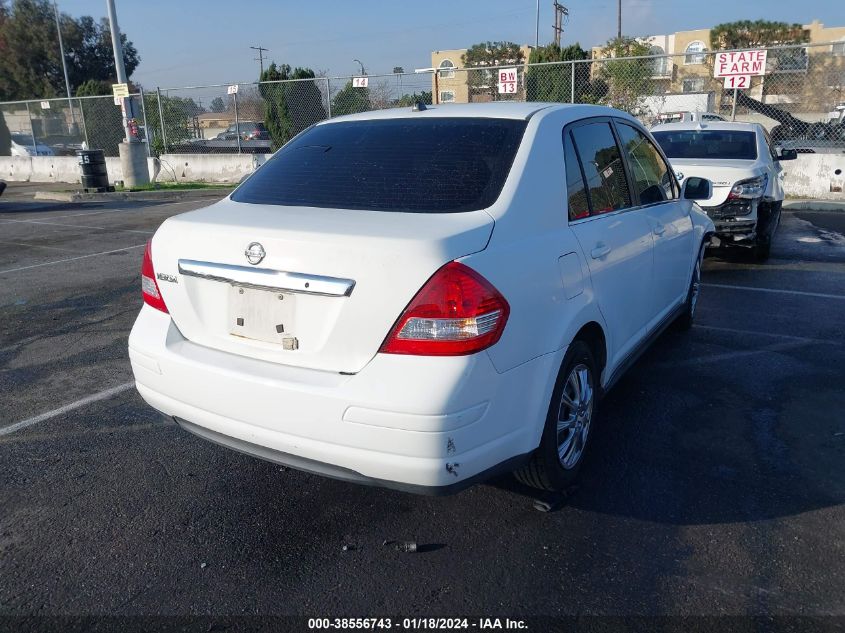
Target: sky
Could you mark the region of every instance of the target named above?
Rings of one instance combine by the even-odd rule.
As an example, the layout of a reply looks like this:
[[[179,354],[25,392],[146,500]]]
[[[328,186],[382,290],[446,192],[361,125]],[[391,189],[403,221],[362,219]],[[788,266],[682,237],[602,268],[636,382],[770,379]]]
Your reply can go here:
[[[535,43],[536,0],[353,0],[349,1],[261,0],[116,0],[119,26],[140,52],[141,63],[131,78],[146,88],[237,83],[257,80],[260,66],[250,46],[264,46],[269,60],[326,72],[331,76],[358,74],[360,59],[368,74],[389,73],[398,65],[409,71],[430,66],[430,51],[463,48],[481,41],[509,40],[522,44]],[[845,1],[833,0],[622,0],[623,30],[625,35],[646,36],[707,27],[723,22],[745,19],[762,19],[807,23],[817,18],[828,26],[845,26]],[[561,0],[571,11],[563,37],[563,44],[578,42],[585,48],[603,43],[616,32],[616,0]],[[102,0],[57,0],[60,10],[76,17],[82,15],[105,16],[107,3]],[[540,44],[552,41],[553,0],[540,0]]]

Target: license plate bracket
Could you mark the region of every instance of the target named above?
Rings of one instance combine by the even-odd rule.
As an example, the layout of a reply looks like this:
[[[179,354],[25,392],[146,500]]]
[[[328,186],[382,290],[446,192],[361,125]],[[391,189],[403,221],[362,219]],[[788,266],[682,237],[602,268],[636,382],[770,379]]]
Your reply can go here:
[[[281,345],[286,349],[297,349],[291,343],[296,340],[293,332],[296,296],[290,293],[283,293],[275,291],[261,290],[242,286],[230,285],[228,303],[228,327],[231,335]]]

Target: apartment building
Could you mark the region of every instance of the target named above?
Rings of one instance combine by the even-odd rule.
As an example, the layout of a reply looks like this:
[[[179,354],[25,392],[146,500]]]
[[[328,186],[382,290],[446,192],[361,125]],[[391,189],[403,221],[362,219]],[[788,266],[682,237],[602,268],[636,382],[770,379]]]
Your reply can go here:
[[[710,28],[694,30],[681,31],[666,35],[660,35],[638,38],[641,42],[650,45],[650,55],[670,55],[671,57],[656,58],[654,62],[654,78],[664,93],[698,93],[707,89],[713,73],[712,68],[707,65],[707,54],[710,50]],[[823,23],[816,20],[803,26],[809,37],[809,45],[802,51],[797,51],[795,55],[781,58],[779,72],[797,72],[806,71],[810,55],[826,55],[833,58],[841,57],[845,61],[845,27],[825,27]],[[592,48],[593,59],[607,57],[602,46]]]
[[[457,71],[452,69],[463,67],[463,57],[468,48],[435,51],[431,52],[431,67],[438,69],[438,73],[432,73],[432,98],[435,103],[465,103],[490,101],[489,97],[485,94],[474,93],[471,89],[467,72]],[[528,62],[533,46],[523,45],[519,47],[523,56],[523,65]]]

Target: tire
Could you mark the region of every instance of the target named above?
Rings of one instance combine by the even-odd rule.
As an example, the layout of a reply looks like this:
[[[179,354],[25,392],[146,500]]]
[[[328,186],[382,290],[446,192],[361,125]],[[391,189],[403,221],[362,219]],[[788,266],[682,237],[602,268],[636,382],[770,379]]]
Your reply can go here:
[[[766,223],[765,230],[758,235],[753,251],[753,259],[759,263],[765,262],[769,259],[771,251],[771,244],[780,221],[782,202],[766,203],[761,212],[761,218],[765,214]]]
[[[684,331],[691,329],[694,321],[700,291],[701,277],[701,271],[706,245],[702,243],[691,277],[686,301],[684,305],[684,310],[678,317],[675,323],[675,327],[679,330]]]
[[[529,462],[513,473],[519,482],[531,487],[548,491],[562,491],[574,481],[583,462],[588,445],[591,430],[597,415],[598,395],[600,390],[599,375],[593,352],[584,340],[576,340],[570,346],[564,358],[553,392],[539,447],[533,453]],[[559,421],[562,413],[566,416],[567,420]],[[569,404],[564,403],[564,392]],[[564,422],[570,422],[566,427],[562,426]],[[588,390],[582,389],[585,384]]]
[[[763,263],[769,259],[771,250],[771,243],[768,241],[762,241],[758,239],[756,244],[753,248],[753,257],[756,262]]]

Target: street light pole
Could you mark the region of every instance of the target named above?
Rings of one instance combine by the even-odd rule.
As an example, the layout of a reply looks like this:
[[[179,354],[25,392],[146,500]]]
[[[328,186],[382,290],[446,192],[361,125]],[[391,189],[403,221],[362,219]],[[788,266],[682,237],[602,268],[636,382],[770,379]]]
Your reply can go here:
[[[361,73],[362,75],[366,75],[365,69],[363,64],[360,60],[356,59],[353,59],[353,61],[359,63],[361,67]]]
[[[63,40],[61,32],[60,18],[56,2],[54,0],[54,11],[61,57],[69,107],[71,116],[71,134],[75,135],[78,133],[78,129],[73,108],[71,99],[72,99],[64,50],[63,45]]]
[[[118,25],[114,0],[107,0],[107,9],[114,56],[117,79],[117,83],[126,84],[127,80],[123,56],[122,42]],[[125,141],[131,143],[133,139],[129,131],[129,127],[127,107],[128,98],[123,97],[123,123],[125,135]]]
[[[131,134],[129,125],[130,119],[134,117],[132,101],[129,97],[121,97],[121,103],[125,140],[119,144],[119,152],[125,187],[132,187],[149,183],[150,179],[145,148],[138,138]],[[118,83],[123,84],[128,83],[124,64],[122,42],[116,14],[114,0],[107,0],[108,17],[115,61],[115,67]]]

